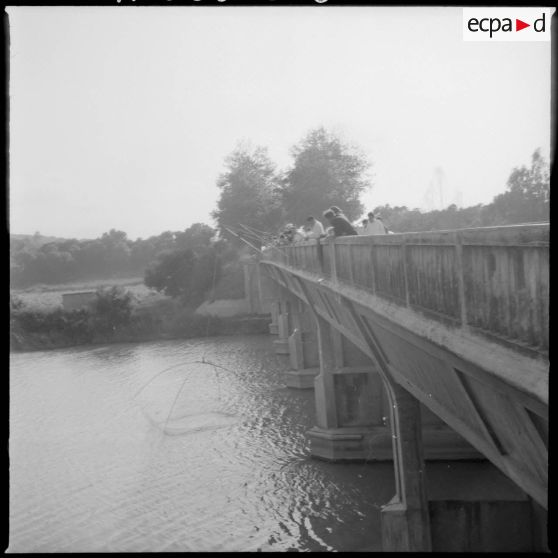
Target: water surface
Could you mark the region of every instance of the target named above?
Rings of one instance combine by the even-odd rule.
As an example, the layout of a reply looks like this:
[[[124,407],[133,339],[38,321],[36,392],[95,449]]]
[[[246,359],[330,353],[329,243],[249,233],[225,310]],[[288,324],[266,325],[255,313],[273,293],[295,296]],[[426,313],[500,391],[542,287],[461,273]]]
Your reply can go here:
[[[288,389],[282,384],[281,373],[288,365],[286,357],[273,354],[272,337],[263,335],[114,345],[11,355],[10,391],[10,552],[299,551],[381,549],[379,508],[394,495],[392,464],[332,464],[310,458],[305,432],[314,425],[313,391]]]

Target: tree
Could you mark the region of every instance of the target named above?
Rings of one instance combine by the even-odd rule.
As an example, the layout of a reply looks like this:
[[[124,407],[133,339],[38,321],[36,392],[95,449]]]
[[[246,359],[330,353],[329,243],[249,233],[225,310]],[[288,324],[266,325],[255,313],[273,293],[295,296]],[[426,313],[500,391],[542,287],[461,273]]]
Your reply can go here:
[[[550,186],[549,167],[547,162],[541,154],[540,149],[533,152],[530,169],[525,166],[514,168],[507,182],[507,191],[495,197],[493,201],[491,211],[494,224],[511,224],[523,222],[544,221],[549,221],[549,208]]]
[[[100,241],[104,247],[104,257],[107,270],[111,270],[113,272],[126,269],[129,263],[130,253],[131,252],[126,233],[123,231],[112,229],[107,233],[103,233]]]
[[[226,159],[227,170],[218,178],[217,185],[221,192],[216,209],[211,216],[216,219],[221,233],[227,236],[226,227],[236,230],[242,224],[265,232],[274,231],[281,221],[282,213],[279,183],[274,164],[270,159],[265,148],[260,147],[252,148],[245,144],[240,144]]]
[[[97,327],[103,331],[109,331],[129,323],[132,312],[132,295],[121,287],[116,286],[105,288],[101,287],[97,289],[95,299],[91,304],[93,312],[93,317]]]
[[[174,297],[182,296],[188,291],[190,275],[191,275],[195,264],[196,255],[191,249],[164,252],[158,255],[156,262],[149,266],[145,273],[144,283],[149,287],[151,287],[169,296]]]
[[[220,277],[220,260],[217,252],[213,247],[198,253],[188,248],[165,252],[159,255],[156,262],[149,266],[145,273],[144,284],[174,298],[179,298],[188,305],[196,305],[201,303],[205,294]]]
[[[364,155],[355,148],[346,144],[337,136],[321,127],[309,132],[301,142],[292,148],[291,153],[294,159],[293,166],[286,173],[282,190],[283,202],[288,220],[302,224],[308,215],[320,216],[322,211],[333,205],[339,206],[351,221],[357,218],[363,213],[364,207],[360,200],[361,194],[371,186],[371,180],[367,174],[371,166]]]
[[[208,225],[203,223],[195,223],[189,227],[189,228],[175,234],[175,242],[177,247],[183,249],[190,248],[195,251],[203,250],[209,247],[216,231]]]

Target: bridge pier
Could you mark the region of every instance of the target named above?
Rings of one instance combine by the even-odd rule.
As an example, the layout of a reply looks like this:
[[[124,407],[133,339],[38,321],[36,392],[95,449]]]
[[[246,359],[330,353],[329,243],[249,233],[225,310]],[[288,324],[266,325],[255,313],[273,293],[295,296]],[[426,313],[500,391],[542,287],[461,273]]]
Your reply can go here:
[[[421,415],[419,401],[393,381],[389,380],[385,382],[391,409],[392,436],[396,483],[396,494],[392,500],[382,508],[382,545],[384,551],[407,551],[416,552],[432,550],[428,505],[425,482],[425,467],[423,451]]]
[[[277,302],[278,307],[277,322],[277,327],[278,339],[274,340],[273,342],[276,354],[289,354],[289,345],[288,340],[290,332],[290,323],[291,319],[289,314],[290,306],[288,299],[282,299]]]
[[[426,479],[432,546],[433,552],[541,552],[547,549],[546,538],[544,532],[546,519],[538,506],[516,485],[489,462],[462,463],[442,463],[438,462],[426,464]]]
[[[349,345],[329,323],[318,316],[317,334],[320,363],[319,373],[314,380],[316,413],[316,426],[307,432],[310,443],[312,457],[334,461],[392,460],[391,437],[389,429],[382,420],[382,391],[381,380],[364,354]]]
[[[312,456],[332,461],[389,461],[393,460],[390,404],[381,376],[368,356],[345,338],[336,330],[326,323],[326,327],[331,329],[327,343],[331,347],[333,367],[324,373],[332,376],[332,381],[321,388],[323,392],[326,385],[331,386],[332,393],[328,397],[316,395],[315,401],[317,413],[324,406],[334,403],[336,419],[325,426],[319,423],[308,432]],[[482,455],[458,434],[419,402],[421,410],[422,436],[424,444],[424,452],[426,460],[458,460],[485,459]]]
[[[319,374],[319,361],[317,331],[313,319],[305,305],[300,300],[296,299],[290,303],[292,332],[288,339],[289,356],[291,369],[282,374],[287,387],[302,389],[314,388],[314,378]]]
[[[270,322],[269,327],[269,333],[274,335],[278,335],[278,326],[279,306],[278,302],[274,301],[270,303],[271,324]]]

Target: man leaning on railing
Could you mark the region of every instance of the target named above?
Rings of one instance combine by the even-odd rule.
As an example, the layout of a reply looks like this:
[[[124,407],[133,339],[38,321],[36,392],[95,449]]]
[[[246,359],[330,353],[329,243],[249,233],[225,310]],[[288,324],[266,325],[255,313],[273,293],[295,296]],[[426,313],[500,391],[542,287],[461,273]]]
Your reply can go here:
[[[350,222],[345,217],[341,215],[336,215],[331,209],[327,209],[329,210],[324,211],[323,215],[328,221],[333,231],[333,236],[337,237],[340,236],[358,235],[357,231],[354,228]]]

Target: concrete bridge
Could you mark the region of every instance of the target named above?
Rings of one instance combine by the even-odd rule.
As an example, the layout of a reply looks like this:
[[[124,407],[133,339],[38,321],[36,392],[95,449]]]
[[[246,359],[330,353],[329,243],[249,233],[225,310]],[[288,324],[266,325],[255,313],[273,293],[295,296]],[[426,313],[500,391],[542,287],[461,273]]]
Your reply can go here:
[[[275,351],[289,355],[291,369],[284,375],[287,386],[315,388],[316,426],[308,433],[313,456],[333,460],[394,460],[396,492],[392,501],[382,508],[382,543],[387,551],[456,550],[545,550],[548,473],[548,366],[549,224],[542,224],[375,236],[341,237],[266,249],[259,267],[272,282],[272,332],[278,334]],[[468,460],[469,479],[433,477],[424,462]]]

